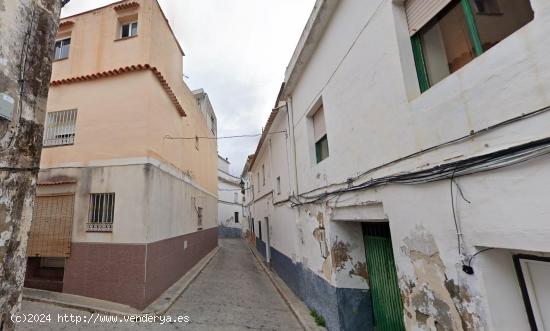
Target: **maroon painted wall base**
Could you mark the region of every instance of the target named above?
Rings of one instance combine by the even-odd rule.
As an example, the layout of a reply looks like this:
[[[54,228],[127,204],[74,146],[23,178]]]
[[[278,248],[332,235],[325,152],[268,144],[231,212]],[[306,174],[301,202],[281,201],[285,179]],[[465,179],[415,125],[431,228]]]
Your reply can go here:
[[[199,261],[216,247],[218,243],[218,228],[213,228],[193,233],[163,240],[148,244],[118,244],[96,243],[72,243],[71,257],[67,259],[63,282],[63,292],[126,304],[139,309],[144,309],[187,272]]]

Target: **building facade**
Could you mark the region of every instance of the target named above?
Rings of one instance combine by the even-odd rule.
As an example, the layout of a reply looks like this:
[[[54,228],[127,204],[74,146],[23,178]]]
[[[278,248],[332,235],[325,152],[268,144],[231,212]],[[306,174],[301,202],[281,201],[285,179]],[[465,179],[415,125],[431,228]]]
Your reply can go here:
[[[26,286],[59,291],[127,304],[141,309],[147,306],[217,245],[217,217],[216,140],[197,137],[214,138],[216,132],[210,129],[195,96],[182,80],[182,50],[156,0],[121,1],[87,12],[65,18],[61,21],[55,48],[55,57],[48,101],[35,214],[29,236]]]
[[[274,269],[307,305],[325,317],[330,330],[386,329],[393,330],[542,330],[550,326],[550,250],[546,177],[548,173],[550,84],[549,45],[543,41],[550,28],[550,3],[541,0],[455,1],[402,1],[318,0],[286,71],[284,87],[279,99],[285,105],[272,112],[252,163],[246,171],[256,195],[250,208],[257,247],[265,253]],[[276,131],[287,130],[289,138],[282,143]],[[278,198],[279,176],[283,193]]]
[[[231,175],[229,168],[230,162],[225,158],[218,155],[218,224],[219,236],[223,238],[241,238],[243,229],[244,219],[243,195],[241,191],[241,178]]]

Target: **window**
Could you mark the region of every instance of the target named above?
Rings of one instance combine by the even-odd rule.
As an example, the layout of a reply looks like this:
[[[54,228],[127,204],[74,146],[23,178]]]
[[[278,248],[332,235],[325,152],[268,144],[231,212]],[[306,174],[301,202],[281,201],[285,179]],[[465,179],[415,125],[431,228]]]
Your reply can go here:
[[[203,208],[201,207],[197,207],[197,217],[198,215],[197,222],[197,226],[198,230],[202,230],[203,224]]]
[[[425,91],[465,65],[534,19],[534,14],[529,0],[456,0],[452,1],[426,0],[422,3],[418,0],[408,0],[406,7],[413,50],[421,92]],[[446,4],[444,8],[438,12],[433,13],[434,8],[438,10],[441,3]],[[426,22],[422,21],[425,16],[433,17]],[[431,6],[431,2],[439,4]]]
[[[195,136],[195,146],[196,150],[199,150],[199,144],[200,140],[199,142],[199,137],[197,136]]]
[[[257,173],[257,186],[258,184],[257,192],[260,192],[260,175],[261,174]]]
[[[70,46],[71,42],[71,38],[66,38],[64,39],[56,40],[55,45],[54,60],[58,60],[65,59],[69,57]]]
[[[138,23],[136,22],[130,22],[132,23],[122,24],[121,27],[121,37],[119,38],[127,38],[132,37],[137,35],[138,27]]]
[[[238,212],[234,212],[234,219],[235,223],[239,223],[239,214]]]
[[[325,159],[329,157],[328,136],[327,138],[323,104],[318,109],[313,116],[314,138],[315,144],[316,162],[319,163]]]
[[[74,143],[75,133],[75,127],[77,115],[77,110],[64,110],[66,111],[49,112],[47,115],[44,132],[44,137],[43,146],[52,146],[69,145]]]
[[[266,182],[265,169],[265,165],[262,165],[262,184],[264,187]]]
[[[238,198],[238,194],[236,191],[234,194],[234,202],[237,203],[239,202]]]
[[[251,218],[251,229],[252,233],[255,233],[255,223],[254,218]]]
[[[276,178],[277,190],[277,194],[280,195],[281,193],[281,180],[280,176]]]
[[[88,227],[88,231],[105,232],[111,232],[114,218],[115,193],[100,193],[98,194],[90,194],[89,220]]]

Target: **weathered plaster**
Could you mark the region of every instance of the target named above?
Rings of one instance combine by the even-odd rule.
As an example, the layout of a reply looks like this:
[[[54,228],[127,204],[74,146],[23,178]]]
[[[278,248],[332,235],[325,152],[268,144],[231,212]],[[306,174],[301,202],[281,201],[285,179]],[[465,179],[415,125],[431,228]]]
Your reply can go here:
[[[478,313],[480,311],[471,295],[468,284],[457,285],[456,280],[449,279],[447,270],[440,256],[439,250],[433,236],[421,226],[417,226],[412,234],[403,239],[402,252],[409,258],[414,270],[414,275],[405,275],[401,277],[400,282],[401,291],[403,299],[406,318],[405,319],[408,329],[435,330],[478,330],[484,326]]]

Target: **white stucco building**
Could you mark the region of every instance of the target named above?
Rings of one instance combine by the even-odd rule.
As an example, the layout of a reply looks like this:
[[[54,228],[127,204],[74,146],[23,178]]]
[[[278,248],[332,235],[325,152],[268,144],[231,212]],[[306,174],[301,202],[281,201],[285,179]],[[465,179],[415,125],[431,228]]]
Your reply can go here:
[[[243,213],[243,195],[241,191],[241,178],[231,175],[229,168],[230,162],[225,158],[218,155],[218,222],[219,226],[218,228],[220,237],[240,238],[242,236],[242,232],[244,220]]]
[[[285,82],[254,157],[246,171],[254,193],[250,203],[256,246],[268,255],[272,266],[305,303],[325,317],[330,330],[384,329],[397,330],[538,330],[550,328],[550,239],[548,189],[550,138],[550,45],[545,41],[550,29],[550,2],[543,0],[405,0],[318,0],[286,71]]]

